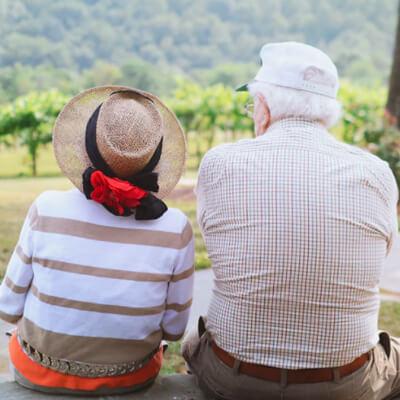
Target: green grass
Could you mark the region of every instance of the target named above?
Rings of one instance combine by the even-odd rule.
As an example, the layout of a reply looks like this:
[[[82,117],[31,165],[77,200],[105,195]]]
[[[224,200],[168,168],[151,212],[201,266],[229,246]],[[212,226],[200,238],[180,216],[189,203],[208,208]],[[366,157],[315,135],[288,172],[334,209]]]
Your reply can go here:
[[[202,133],[194,132],[190,132],[186,134],[187,144],[187,148],[186,177],[196,177],[199,164],[203,155],[208,151],[210,145],[213,147],[219,144],[229,141],[236,141],[242,138],[246,138],[252,135],[250,132],[237,136],[233,136],[224,132],[215,132],[212,143],[207,143],[207,138]],[[0,178],[28,177],[31,175],[30,162],[26,148],[18,146],[6,146],[0,142]],[[37,162],[37,168],[38,176],[45,177],[61,176],[60,171],[56,162],[51,144],[39,147],[39,154]]]
[[[186,369],[185,362],[180,354],[181,341],[177,342],[169,342],[167,351],[164,354],[164,360],[160,374],[164,375],[168,375],[176,373],[185,373]]]
[[[379,324],[379,328],[382,330],[387,330],[391,334],[395,336],[400,337],[400,304],[393,302],[382,302],[380,313]]]
[[[30,161],[25,148],[18,147],[6,148],[0,146],[0,177],[7,178],[13,177],[30,176]],[[45,146],[40,149],[39,153],[39,157],[37,161],[38,165],[38,172],[39,176],[60,176],[60,171],[56,162],[53,151],[51,146]]]
[[[27,178],[21,178],[19,179],[6,179],[0,180],[0,272],[0,276],[2,276],[13,249],[17,241],[20,229],[30,205],[37,195],[45,190],[54,189],[66,189],[72,186],[65,178],[39,178],[35,179]]]
[[[30,176],[30,162],[26,148],[17,146],[6,147],[0,143],[0,178],[12,178],[24,176]],[[188,177],[195,176],[202,156],[208,149],[208,144],[204,137],[200,134],[196,132],[189,132],[187,136],[188,152],[188,156],[186,165]],[[60,176],[60,171],[54,156],[51,144],[40,147],[37,163],[38,176],[46,177],[53,176]],[[212,145],[214,146],[223,142],[234,138],[225,137],[221,132],[215,135]]]
[[[31,177],[30,164],[25,148],[9,148],[5,149],[0,143],[0,179],[5,178],[9,179],[25,177],[27,178]],[[51,146],[46,146],[40,150],[37,163],[38,169],[38,177],[63,177],[55,159]],[[197,161],[193,158],[189,157],[185,171],[184,178],[196,179],[197,175]]]

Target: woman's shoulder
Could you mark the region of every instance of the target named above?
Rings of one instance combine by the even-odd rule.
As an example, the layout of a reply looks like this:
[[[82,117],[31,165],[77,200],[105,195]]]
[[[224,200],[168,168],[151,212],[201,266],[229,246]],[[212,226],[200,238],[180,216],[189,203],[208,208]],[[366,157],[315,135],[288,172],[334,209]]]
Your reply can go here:
[[[158,219],[153,221],[154,225],[158,224],[159,226],[165,228],[161,230],[174,231],[172,232],[178,233],[182,232],[190,223],[189,219],[184,212],[177,208],[168,208],[167,212],[163,216]]]
[[[154,220],[140,221],[135,220],[133,216],[129,217],[121,217],[113,215],[100,205],[92,201],[87,200],[85,196],[77,189],[66,191],[46,191],[40,194],[36,199],[33,206],[37,211],[38,215],[54,217],[59,217],[76,220],[80,220],[101,225],[111,226],[116,228],[135,229],[139,229],[169,232],[179,234],[190,228],[190,221],[183,211],[177,208],[170,208],[159,218]]]
[[[49,211],[54,208],[60,209],[67,204],[84,202],[85,198],[83,194],[76,189],[62,191],[60,190],[50,190],[42,192],[35,200],[34,203],[36,206],[38,208]]]

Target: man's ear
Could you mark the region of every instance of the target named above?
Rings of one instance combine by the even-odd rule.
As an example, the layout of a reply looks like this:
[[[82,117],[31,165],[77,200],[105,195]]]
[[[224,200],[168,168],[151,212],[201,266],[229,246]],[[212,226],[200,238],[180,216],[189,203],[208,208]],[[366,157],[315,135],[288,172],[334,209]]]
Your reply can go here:
[[[269,108],[266,100],[262,94],[257,93],[255,97],[255,106],[254,115],[255,131],[257,137],[265,133],[270,123],[271,117]]]

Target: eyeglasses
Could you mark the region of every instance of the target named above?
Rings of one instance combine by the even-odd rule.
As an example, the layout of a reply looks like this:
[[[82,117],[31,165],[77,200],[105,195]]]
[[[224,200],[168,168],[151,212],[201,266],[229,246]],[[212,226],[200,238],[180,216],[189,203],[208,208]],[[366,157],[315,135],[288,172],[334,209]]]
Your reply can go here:
[[[254,103],[253,101],[249,101],[249,102],[245,104],[244,109],[245,110],[245,114],[250,117],[253,117],[254,111]]]

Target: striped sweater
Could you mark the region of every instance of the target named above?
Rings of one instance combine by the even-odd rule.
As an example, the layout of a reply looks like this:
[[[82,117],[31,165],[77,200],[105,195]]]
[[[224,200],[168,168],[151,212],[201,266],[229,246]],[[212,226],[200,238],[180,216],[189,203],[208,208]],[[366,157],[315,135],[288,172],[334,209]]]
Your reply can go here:
[[[90,363],[110,364],[140,360],[158,347],[162,339],[177,340],[183,335],[188,319],[192,296],[194,271],[194,246],[192,229],[185,215],[177,209],[170,209],[159,219],[152,221],[137,221],[133,218],[114,216],[97,203],[87,200],[77,189],[65,192],[48,191],[40,195],[31,207],[22,229],[18,243],[9,263],[6,274],[0,288],[0,317],[9,322],[17,323],[19,335],[34,348],[52,357]]]

